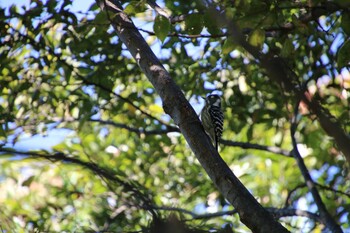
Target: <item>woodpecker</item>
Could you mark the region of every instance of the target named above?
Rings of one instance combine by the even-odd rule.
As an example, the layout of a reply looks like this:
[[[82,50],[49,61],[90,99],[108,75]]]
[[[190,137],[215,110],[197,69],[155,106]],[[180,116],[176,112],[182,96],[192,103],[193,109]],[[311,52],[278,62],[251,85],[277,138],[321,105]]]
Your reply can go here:
[[[214,144],[216,149],[218,150],[218,144],[219,140],[221,137],[223,129],[223,123],[224,117],[223,113],[221,109],[221,100],[220,96],[212,94],[208,95],[205,99],[205,104],[201,112],[201,118],[202,124],[206,132],[209,136],[211,140]]]

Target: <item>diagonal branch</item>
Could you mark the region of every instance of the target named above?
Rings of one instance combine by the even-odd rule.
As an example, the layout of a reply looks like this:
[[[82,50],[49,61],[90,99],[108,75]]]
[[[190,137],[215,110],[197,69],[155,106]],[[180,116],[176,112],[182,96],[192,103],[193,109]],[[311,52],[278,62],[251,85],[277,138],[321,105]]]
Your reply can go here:
[[[223,195],[236,209],[243,223],[247,225],[253,232],[277,232],[282,233],[288,231],[279,223],[263,208],[238,179],[222,159],[211,143],[208,137],[205,133],[196,113],[185,97],[181,90],[175,83],[146,42],[129,17],[121,10],[122,6],[119,1],[111,0],[107,0],[101,1],[97,0],[98,4],[103,11],[107,11],[107,15],[119,38],[125,45],[140,67],[154,87],[157,92],[160,96],[163,103],[164,111],[171,116],[177,126],[178,125],[187,142],[201,164],[211,179]]]

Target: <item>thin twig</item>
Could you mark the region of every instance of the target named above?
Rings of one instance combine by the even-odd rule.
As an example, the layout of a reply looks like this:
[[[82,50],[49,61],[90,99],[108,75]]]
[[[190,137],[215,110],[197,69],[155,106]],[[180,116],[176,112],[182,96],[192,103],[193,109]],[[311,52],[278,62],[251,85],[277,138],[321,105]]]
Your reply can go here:
[[[166,125],[166,129],[162,130],[163,129],[155,130],[146,130],[142,128],[138,128],[130,127],[129,125],[118,123],[113,121],[109,121],[97,119],[91,119],[88,121],[93,122],[97,122],[102,124],[111,125],[118,128],[122,128],[135,133],[140,134],[151,135],[155,135],[166,134],[172,132],[180,132],[180,131],[177,127],[173,126]]]
[[[298,185],[288,192],[288,194],[286,198],[284,206],[287,207],[291,204],[290,202],[292,201],[290,200],[294,192],[295,192],[299,189],[307,186],[306,185],[305,183],[302,184],[300,184]]]
[[[252,149],[261,150],[273,153],[282,155],[288,157],[293,157],[292,152],[282,149],[278,147],[272,146],[268,146],[257,144],[248,143],[244,142],[238,142],[221,139],[220,142],[222,144],[228,146],[239,147],[245,149]]]
[[[339,190],[335,190],[334,188],[324,185],[320,184],[315,182],[316,185],[323,189],[336,193],[343,195],[349,198],[350,198],[350,193],[348,192],[344,192]]]
[[[350,193],[342,192],[344,191],[337,190],[331,187],[314,182],[315,185],[319,187],[319,188],[324,190],[331,191],[331,192],[346,196],[348,198],[350,198]],[[291,204],[290,201],[291,197],[296,190],[307,187],[305,183],[304,183],[296,186],[296,187],[289,191],[285,202],[285,207],[287,207]]]

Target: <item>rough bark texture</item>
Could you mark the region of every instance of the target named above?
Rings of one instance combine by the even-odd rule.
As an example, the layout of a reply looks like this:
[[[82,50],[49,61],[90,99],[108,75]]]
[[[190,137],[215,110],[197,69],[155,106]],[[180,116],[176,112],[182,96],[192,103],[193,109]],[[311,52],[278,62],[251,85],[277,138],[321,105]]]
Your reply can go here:
[[[278,233],[289,232],[280,223],[275,220],[269,212],[262,207],[237,178],[222,159],[211,143],[209,139],[206,135],[196,113],[179,88],[159,61],[132,22],[122,11],[121,6],[117,1],[98,1],[101,9],[109,12],[110,19],[120,39],[126,46],[158,93],[162,99],[164,111],[171,116],[174,121],[179,127],[186,140],[199,161],[211,179],[225,197],[236,209],[240,217],[242,222],[254,232],[269,233]]]

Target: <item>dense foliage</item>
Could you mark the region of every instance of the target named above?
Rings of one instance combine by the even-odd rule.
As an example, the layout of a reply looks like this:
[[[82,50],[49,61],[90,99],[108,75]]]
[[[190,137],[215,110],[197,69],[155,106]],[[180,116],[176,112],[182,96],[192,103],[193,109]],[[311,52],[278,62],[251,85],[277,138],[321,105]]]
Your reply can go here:
[[[198,162],[170,117],[164,113],[159,97],[145,75],[117,37],[109,21],[109,16],[94,3],[87,12],[74,12],[70,7],[71,1],[33,1],[26,6],[14,6],[0,9],[1,46],[0,51],[0,168],[0,201],[2,208],[0,219],[1,230],[24,232],[33,230],[62,232],[83,231],[148,232],[167,224],[185,232],[195,231],[249,232],[248,228],[241,223],[233,208],[217,190]],[[293,154],[298,149],[327,210],[343,230],[350,230],[350,187],[349,162],[339,149],[336,142],[320,124],[317,113],[313,111],[290,90],[269,77],[260,62],[230,37],[225,24],[213,16],[211,11],[200,1],[173,1],[123,1],[125,11],[133,20],[151,47],[198,113],[203,105],[202,97],[213,91],[222,95],[225,120],[223,139],[219,152],[235,174],[264,207],[269,208],[286,228],[293,232],[321,232],[325,227],[320,218],[318,209]],[[349,56],[350,15],[348,1],[275,1],[241,0],[237,1],[214,1],[219,10],[239,26],[248,43],[263,53],[270,53],[282,58],[297,78],[292,81],[334,116],[334,120],[346,132],[350,132],[350,89]],[[64,140],[47,149],[44,145],[52,132],[57,130],[65,135]],[[23,141],[40,138],[26,151],[16,146]],[[298,144],[293,151],[293,138]],[[295,212],[295,208],[310,212]]]

